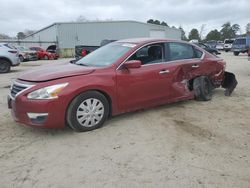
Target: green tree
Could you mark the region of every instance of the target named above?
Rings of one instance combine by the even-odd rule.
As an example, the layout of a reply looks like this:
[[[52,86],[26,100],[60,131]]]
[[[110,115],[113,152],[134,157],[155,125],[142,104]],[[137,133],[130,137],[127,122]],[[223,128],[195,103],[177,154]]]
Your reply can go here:
[[[18,32],[17,34],[17,38],[20,39],[24,39],[25,38],[25,34],[22,32]]]
[[[12,38],[7,35],[2,33],[1,33],[0,34],[0,39],[9,39]]]
[[[181,31],[181,40],[187,41],[188,40],[185,34],[185,31],[184,30],[180,25],[178,29],[182,30]]]
[[[206,39],[206,41],[213,40],[217,40],[217,41],[221,39],[221,33],[216,29],[211,31],[207,34]]]
[[[193,39],[197,40],[201,40],[200,39],[199,33],[197,29],[193,28],[190,32],[188,38],[189,40],[193,40]]]
[[[154,20],[152,19],[150,19],[146,22],[149,23],[154,24]]]
[[[154,24],[159,25],[160,25],[160,21],[158,20],[154,20]]]
[[[232,26],[230,22],[227,22],[222,25],[222,29],[220,30],[221,36],[221,38],[222,40],[230,38],[235,38],[237,33],[240,29],[240,28],[239,24],[233,24]]]
[[[249,36],[250,36],[250,24],[249,22],[246,26],[246,35]]]
[[[162,20],[161,25],[166,26],[167,26],[169,25],[165,22],[163,21]]]

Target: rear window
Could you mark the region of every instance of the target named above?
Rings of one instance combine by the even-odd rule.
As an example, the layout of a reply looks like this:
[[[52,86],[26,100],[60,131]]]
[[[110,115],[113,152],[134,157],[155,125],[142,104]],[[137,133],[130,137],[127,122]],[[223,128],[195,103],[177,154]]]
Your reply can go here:
[[[191,59],[195,57],[193,49],[194,48],[190,45],[182,43],[170,42],[172,43],[169,43],[170,56],[170,60],[172,61],[174,60]]]
[[[233,40],[225,40],[225,42],[223,43],[227,44],[231,44],[235,41]]]
[[[234,44],[241,45],[245,45],[246,43],[246,39],[236,39],[234,43]]]

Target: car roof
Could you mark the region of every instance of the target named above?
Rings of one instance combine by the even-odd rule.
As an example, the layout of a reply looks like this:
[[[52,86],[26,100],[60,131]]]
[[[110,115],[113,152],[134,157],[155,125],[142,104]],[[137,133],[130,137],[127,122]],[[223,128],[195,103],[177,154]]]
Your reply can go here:
[[[163,39],[155,38],[132,38],[130,39],[125,39],[116,41],[116,42],[127,43],[141,44],[155,42],[169,42],[173,41],[184,42],[184,41],[172,39],[161,38]]]

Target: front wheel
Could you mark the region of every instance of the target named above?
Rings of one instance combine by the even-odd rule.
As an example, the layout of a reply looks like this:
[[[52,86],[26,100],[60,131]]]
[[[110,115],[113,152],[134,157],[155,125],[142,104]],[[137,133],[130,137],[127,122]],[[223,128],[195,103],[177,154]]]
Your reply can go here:
[[[0,59],[0,73],[6,73],[10,72],[10,68],[11,66],[9,62],[3,59]]]
[[[205,76],[201,76],[196,78],[195,78],[193,82],[193,87],[195,94],[195,99],[201,101],[207,101],[212,99],[212,93],[213,87],[209,78]]]
[[[24,58],[21,54],[19,57],[20,62],[24,62]]]
[[[93,130],[98,128],[101,127],[108,117],[109,113],[109,105],[108,101],[104,95],[99,92],[95,91],[88,91],[81,94],[74,99],[73,100],[68,107],[66,119],[69,126],[76,131],[80,132]]]

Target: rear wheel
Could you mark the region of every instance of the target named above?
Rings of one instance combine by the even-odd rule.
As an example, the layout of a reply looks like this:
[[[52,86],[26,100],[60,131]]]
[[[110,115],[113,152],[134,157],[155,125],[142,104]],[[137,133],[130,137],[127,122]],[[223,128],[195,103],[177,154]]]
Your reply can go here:
[[[101,127],[108,117],[109,111],[109,105],[108,101],[104,95],[99,92],[95,91],[88,91],[81,94],[74,99],[69,106],[67,112],[66,119],[69,126],[76,131],[82,132],[83,131],[88,131],[96,129],[100,127]]]
[[[206,101],[211,100],[212,96],[212,92],[213,88],[211,82],[209,78],[205,76],[201,76],[196,78],[195,78],[193,82],[193,87],[195,94],[195,99],[201,101]]]
[[[237,56],[239,55],[239,52],[234,52],[234,55]]]
[[[8,60],[0,59],[0,73],[6,73],[10,72],[10,66],[11,68],[10,62],[6,61]]]
[[[49,60],[49,58],[46,54],[44,57],[44,60]]]

